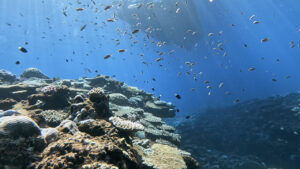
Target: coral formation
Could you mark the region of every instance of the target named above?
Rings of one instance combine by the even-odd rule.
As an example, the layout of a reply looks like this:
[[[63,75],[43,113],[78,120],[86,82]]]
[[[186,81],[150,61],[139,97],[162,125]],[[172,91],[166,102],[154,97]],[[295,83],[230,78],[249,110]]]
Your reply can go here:
[[[127,120],[122,119],[118,117],[117,117],[114,116],[109,118],[109,122],[110,120],[114,126],[121,130],[132,131],[140,130],[144,130],[144,126],[142,124],[135,122],[134,122]]]
[[[13,104],[14,105],[18,102],[16,100],[9,98],[7,98],[3,100],[0,100],[0,109],[5,110],[7,110],[13,108]]]
[[[67,117],[67,113],[62,112],[64,111],[48,110],[44,110],[46,111],[42,111],[40,114],[43,118],[48,126],[54,127],[58,126],[61,122],[62,121]]]
[[[176,148],[167,145],[159,144],[153,144],[151,147],[152,152],[148,153],[146,153],[138,146],[135,147],[138,151],[141,156],[142,156],[143,164],[149,167],[149,168],[162,169],[171,169],[169,168],[176,169],[186,169],[187,167],[181,155],[180,151]]]
[[[118,105],[122,105],[125,106],[123,105],[128,105],[128,98],[122,94],[120,93],[113,93],[109,95],[110,101],[111,102]]]
[[[33,94],[28,97],[28,101],[31,106],[32,109],[36,108],[51,109],[60,109],[69,105],[69,96],[70,92],[68,88],[66,86],[60,85],[61,86],[55,85],[48,85],[44,87],[43,87],[38,94]]]
[[[93,106],[98,114],[103,117],[107,117],[111,116],[111,113],[109,109],[109,96],[105,94],[103,89],[99,87],[91,89],[88,93],[88,97],[91,102],[93,102]]]
[[[28,137],[36,135],[40,135],[40,129],[38,125],[31,119],[29,117],[23,116],[5,116],[0,118],[0,136],[19,137]]]
[[[7,82],[12,83],[16,81],[17,80],[16,75],[12,74],[12,73],[5,70],[0,70],[0,82]]]
[[[0,112],[0,168],[67,168],[105,169],[109,168],[130,169],[157,169],[169,167],[193,169],[196,163],[191,156],[182,154],[178,147],[180,143],[180,136],[176,134],[174,128],[166,124],[161,117],[172,116],[169,111],[175,107],[165,102],[159,101],[152,95],[106,76],[98,76],[94,78],[81,78],[77,80],[43,79],[44,77],[34,69],[30,69],[23,73],[21,79],[14,80],[13,84],[8,83],[0,85],[0,103],[3,103]],[[147,111],[146,103],[155,105],[151,112]],[[152,113],[159,110],[159,117]]]
[[[48,77],[42,73],[39,69],[35,68],[29,68],[27,69],[22,73],[20,77],[23,78],[36,78],[45,79],[49,79],[49,77]]]

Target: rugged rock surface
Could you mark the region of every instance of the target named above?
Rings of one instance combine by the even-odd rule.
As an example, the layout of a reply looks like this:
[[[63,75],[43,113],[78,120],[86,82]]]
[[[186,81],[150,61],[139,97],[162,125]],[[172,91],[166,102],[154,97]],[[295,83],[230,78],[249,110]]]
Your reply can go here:
[[[176,134],[174,127],[168,125],[159,117],[170,117],[175,116],[175,111],[170,114],[170,110],[174,109],[173,105],[159,100],[148,93],[106,76],[98,76],[94,78],[81,78],[77,80],[63,80],[57,79],[51,80],[36,69],[29,69],[23,73],[21,79],[17,79],[12,83],[1,83],[0,88],[0,109],[4,110],[13,108],[13,110],[0,111],[0,168],[76,168],[97,169],[101,168],[134,169],[188,168],[194,169],[197,163],[189,154],[182,154],[179,148],[180,142],[180,136]],[[156,105],[149,113],[145,103]],[[145,149],[146,155],[142,153]],[[137,146],[144,146],[142,149]]]

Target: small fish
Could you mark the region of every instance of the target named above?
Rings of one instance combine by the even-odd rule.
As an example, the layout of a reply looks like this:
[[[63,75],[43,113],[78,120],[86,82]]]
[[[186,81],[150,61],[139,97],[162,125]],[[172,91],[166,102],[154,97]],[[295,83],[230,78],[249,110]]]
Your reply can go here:
[[[271,39],[268,38],[265,38],[261,40],[262,43],[267,42]]]
[[[137,7],[138,9],[142,7],[143,5],[144,4],[139,4]]]
[[[156,81],[156,79],[154,78],[151,79],[154,81]]]
[[[159,52],[158,55],[160,56],[164,54],[164,52]]]
[[[155,88],[152,88],[152,91],[155,91]]]
[[[80,28],[80,31],[83,31],[86,27],[87,25],[86,24],[84,25]]]
[[[111,5],[107,5],[104,9],[105,10],[107,10],[111,8],[112,6]]]
[[[209,33],[208,36],[210,37],[214,35],[214,33]]]
[[[192,116],[188,115],[184,118],[189,119],[190,119],[190,117]]]
[[[292,41],[288,44],[290,44],[290,48],[294,48],[296,44],[294,43],[296,42]]]
[[[176,11],[176,13],[179,13],[180,12],[180,8],[179,7]]]
[[[122,53],[126,51],[125,49],[121,49],[120,48],[119,53]]]
[[[226,95],[230,95],[232,94],[228,91],[226,91],[225,93]]]
[[[238,99],[234,100],[234,103],[239,103],[240,101],[241,100]]]
[[[289,75],[287,75],[286,78],[287,79],[291,78],[291,76]]]
[[[171,50],[168,54],[170,55],[171,54],[175,52],[175,50]]]
[[[251,67],[247,70],[249,71],[253,71],[257,69],[255,67]]]
[[[139,29],[136,29],[132,31],[132,34],[138,33],[139,31]]]
[[[223,87],[224,83],[222,82],[221,82],[218,87],[221,88]]]
[[[244,44],[244,47],[247,48],[249,46],[246,44]]]
[[[278,80],[274,78],[273,77],[272,81],[275,82]]]
[[[20,64],[20,61],[16,61],[15,64],[18,65]]]
[[[252,20],[255,16],[256,15],[251,15],[253,16],[250,16],[249,20]]]
[[[23,47],[18,47],[18,48],[21,52],[26,53],[28,52],[27,49],[26,49]]]
[[[162,58],[158,58],[154,61],[157,62],[158,62],[164,59]]]
[[[25,45],[28,45],[28,42],[24,42]]]
[[[76,11],[83,11],[85,9],[83,8],[76,8]]]
[[[111,57],[112,55],[109,54],[105,56],[104,59],[107,59]]]
[[[210,82],[207,80],[204,81],[205,84],[209,84]]]
[[[181,96],[179,94],[175,94],[175,96],[177,99],[181,99]]]
[[[114,18],[110,18],[105,20],[108,22],[114,22],[115,21]]]
[[[259,24],[260,22],[256,20],[252,22],[254,23],[252,24]]]

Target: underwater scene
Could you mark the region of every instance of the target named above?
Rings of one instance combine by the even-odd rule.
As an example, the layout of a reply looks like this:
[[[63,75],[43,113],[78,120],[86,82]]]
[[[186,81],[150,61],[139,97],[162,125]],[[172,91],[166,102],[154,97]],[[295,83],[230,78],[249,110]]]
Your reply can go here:
[[[300,1],[294,0],[120,0],[0,0],[0,169],[300,169]]]

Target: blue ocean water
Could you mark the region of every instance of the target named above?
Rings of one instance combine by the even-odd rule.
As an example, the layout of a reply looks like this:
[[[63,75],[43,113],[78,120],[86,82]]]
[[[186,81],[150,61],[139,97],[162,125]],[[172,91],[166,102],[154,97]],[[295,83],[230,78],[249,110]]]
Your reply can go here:
[[[103,9],[113,1],[105,1],[37,0],[32,1],[16,0],[0,0],[0,69],[8,70],[19,75],[28,67],[36,67],[50,77],[71,78],[78,78],[84,76],[93,77],[99,74],[114,76],[118,80],[153,93],[157,96],[162,95],[161,99],[173,102],[181,111],[176,114],[178,118],[193,114],[204,107],[215,107],[232,104],[238,99],[242,101],[252,98],[261,98],[278,94],[285,94],[299,90],[300,76],[299,72],[300,54],[300,19],[300,2],[295,0],[286,1],[274,0],[254,0],[250,1],[230,0],[225,1],[215,0],[211,2],[207,0],[188,0],[179,2],[186,3],[193,3],[197,16],[189,14],[189,18],[198,18],[193,21],[200,26],[198,34],[199,38],[193,47],[188,49],[175,44],[168,43],[160,47],[156,45],[159,39],[149,36],[143,31],[131,35],[132,30],[130,23],[113,15],[118,9],[115,4],[111,9],[105,10]],[[160,19],[171,25],[178,24],[178,20],[166,17]],[[18,50],[19,45],[25,47],[29,53],[23,53]],[[169,6],[175,9],[170,15],[177,15],[175,3]],[[107,22],[106,18],[116,17],[116,22]],[[118,53],[119,49],[126,49],[125,53]],[[176,93],[180,95],[182,99],[177,99],[174,95]],[[186,62],[195,63],[193,66],[189,67]],[[265,38],[269,38],[268,42],[260,42]],[[108,54],[113,55],[107,59],[103,58]],[[157,63],[156,58],[164,58]],[[76,8],[85,8],[81,11],[77,11]],[[174,54],[167,54],[174,49]],[[256,68],[250,72],[248,68]],[[159,52],[165,52],[160,57]],[[219,88],[220,82],[224,85]],[[252,23],[259,20],[258,24]],[[16,61],[21,61],[17,66]],[[23,44],[28,41],[28,45]],[[128,32],[125,36],[124,31]]]

